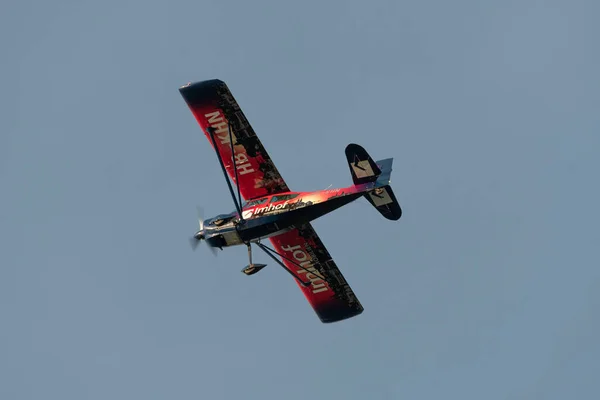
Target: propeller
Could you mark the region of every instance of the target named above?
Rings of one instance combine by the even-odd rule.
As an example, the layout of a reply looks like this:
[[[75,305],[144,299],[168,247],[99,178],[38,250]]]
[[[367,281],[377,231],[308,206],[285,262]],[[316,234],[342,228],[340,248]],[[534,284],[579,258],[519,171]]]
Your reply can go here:
[[[197,206],[197,215],[198,219],[199,229],[190,239],[190,243],[193,250],[195,251],[198,245],[201,241],[205,239],[204,224],[204,213],[202,207]],[[216,255],[216,249],[205,242],[207,246],[211,251],[213,255]]]

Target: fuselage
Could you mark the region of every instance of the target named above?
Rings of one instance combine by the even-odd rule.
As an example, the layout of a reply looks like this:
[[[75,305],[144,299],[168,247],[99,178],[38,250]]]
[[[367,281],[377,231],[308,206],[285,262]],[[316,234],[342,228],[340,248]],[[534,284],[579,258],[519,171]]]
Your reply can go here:
[[[374,188],[375,184],[368,184],[310,192],[292,192],[280,193],[250,200],[242,204],[242,220],[237,211],[221,215],[205,220],[204,225],[204,235],[209,245],[220,248],[252,242],[280,234],[324,215],[361,197],[365,192]]]

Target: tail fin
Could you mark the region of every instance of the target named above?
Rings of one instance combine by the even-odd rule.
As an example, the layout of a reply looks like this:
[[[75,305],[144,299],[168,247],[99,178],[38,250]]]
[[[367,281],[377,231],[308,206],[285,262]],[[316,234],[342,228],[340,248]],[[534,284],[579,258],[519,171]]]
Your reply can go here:
[[[377,161],[376,162],[381,171],[380,175],[376,178],[376,185],[380,187],[381,186],[389,185],[391,178],[392,166],[393,162],[393,158],[390,158]]]
[[[398,220],[402,215],[402,210],[398,202],[390,185],[390,181],[392,169],[393,157],[375,162],[369,155],[364,148],[356,144],[349,144],[346,148],[346,156],[348,161],[354,184],[357,185],[374,182],[375,184],[374,188],[364,193],[364,197],[386,218],[392,220]]]

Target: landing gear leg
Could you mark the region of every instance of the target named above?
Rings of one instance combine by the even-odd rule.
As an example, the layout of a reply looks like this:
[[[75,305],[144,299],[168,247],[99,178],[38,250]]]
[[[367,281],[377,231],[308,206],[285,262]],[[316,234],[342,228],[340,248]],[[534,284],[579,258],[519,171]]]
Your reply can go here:
[[[254,264],[252,261],[252,251],[250,243],[246,243],[248,250],[249,265],[248,265],[243,269],[242,270],[243,273],[247,275],[252,275],[258,272],[265,267],[266,267],[266,264]]]

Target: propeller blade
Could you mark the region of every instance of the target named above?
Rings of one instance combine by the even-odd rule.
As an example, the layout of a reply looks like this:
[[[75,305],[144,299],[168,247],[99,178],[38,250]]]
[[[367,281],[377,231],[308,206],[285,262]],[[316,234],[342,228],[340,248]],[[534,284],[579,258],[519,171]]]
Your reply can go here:
[[[194,250],[195,251],[199,243],[199,240],[194,237],[190,237],[189,242],[190,240],[190,244],[192,248],[192,250]]]
[[[204,227],[204,209],[200,206],[196,206],[197,210],[197,214],[199,231],[203,231]],[[195,236],[190,238],[190,242],[191,246],[194,251],[196,250],[198,246],[200,241],[204,240],[203,238],[199,238]],[[205,241],[206,245],[214,256],[216,256],[217,252],[216,248],[212,247]]]
[[[204,226],[204,211],[203,207],[197,206],[197,214],[199,225],[199,230],[202,230]]]

